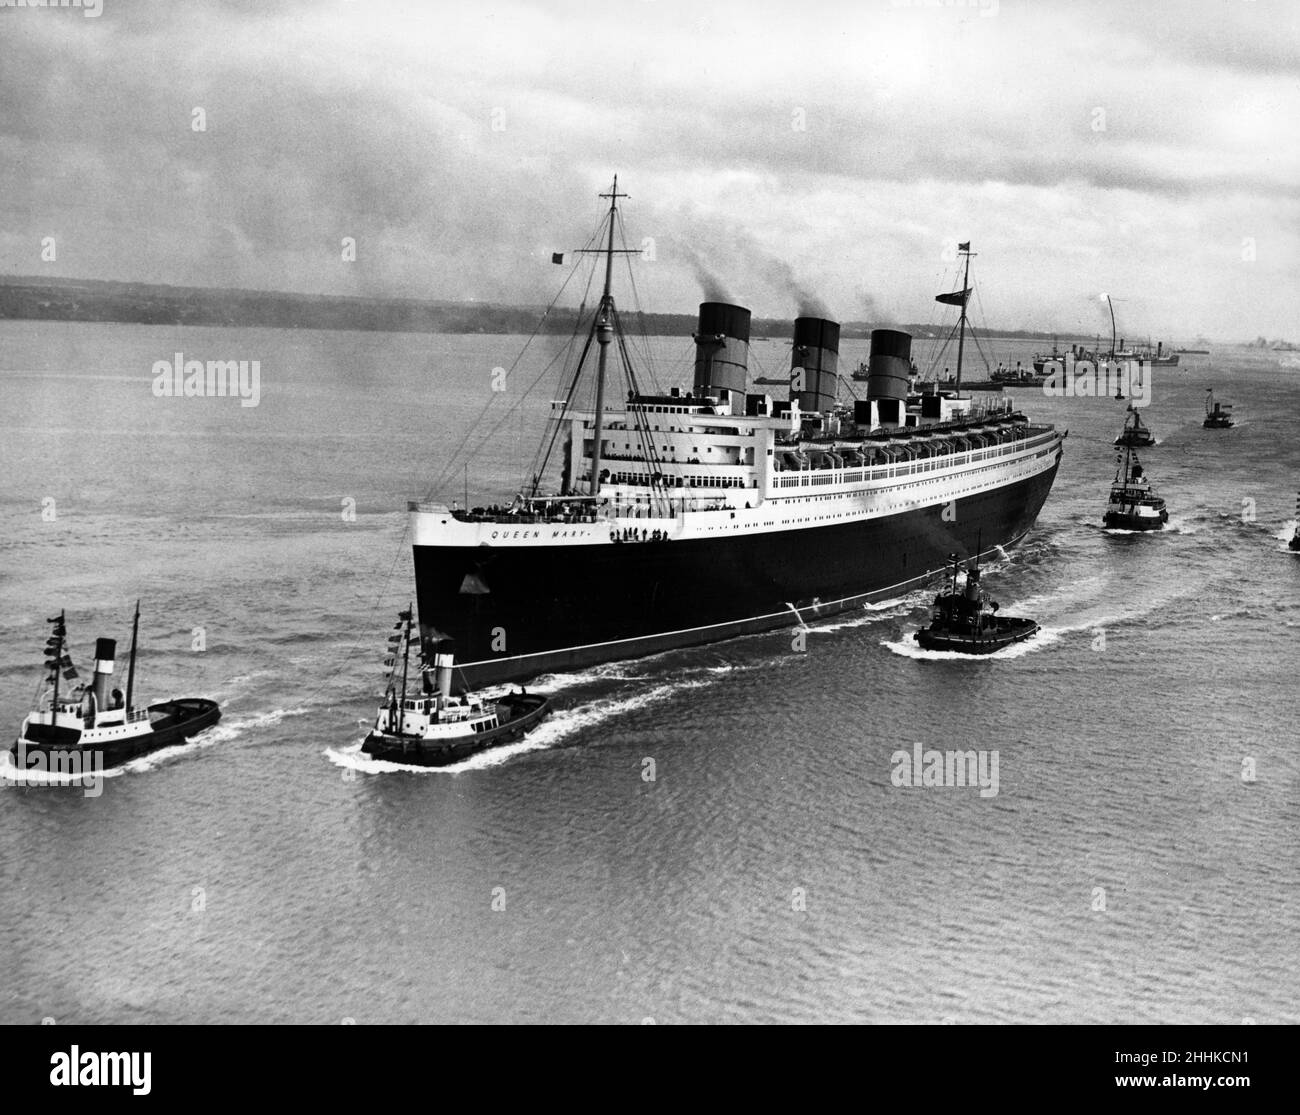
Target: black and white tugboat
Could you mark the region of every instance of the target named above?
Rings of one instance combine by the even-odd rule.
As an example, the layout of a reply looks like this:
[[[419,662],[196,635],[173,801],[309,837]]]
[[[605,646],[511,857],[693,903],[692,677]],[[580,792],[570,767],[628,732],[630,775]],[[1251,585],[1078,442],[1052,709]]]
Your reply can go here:
[[[1164,499],[1156,495],[1132,447],[1127,445],[1118,459],[1119,467],[1111,488],[1108,506],[1103,518],[1104,527],[1134,531],[1161,530],[1169,518]]]
[[[1233,427],[1234,423],[1230,413],[1232,408],[1230,404],[1217,403],[1214,399],[1212,389],[1207,389],[1207,394],[1205,407],[1206,415],[1202,426],[1208,429],[1225,429]]]
[[[117,642],[102,637],[96,641],[94,674],[89,685],[78,683],[79,675],[68,651],[65,612],[53,619],[45,650],[47,672],[34,709],[24,720],[18,738],[10,752],[19,771],[39,766],[53,770],[68,768],[83,760],[107,769],[159,749],[183,742],[218,722],[221,714],[217,702],[204,698],[179,698],[138,707],[133,701],[140,612],[136,604],[125,692],[112,687]],[[61,681],[77,684],[61,691]],[[44,699],[46,686],[50,686],[48,700]]]
[[[1143,423],[1137,410],[1130,404],[1127,409],[1129,416],[1122,432],[1114,441],[1115,446],[1126,446],[1135,448],[1154,446],[1156,442],[1154,436],[1148,427]]]
[[[427,663],[417,654],[417,681],[411,677],[411,645],[422,641],[414,629],[412,607],[402,612],[389,639],[385,700],[378,711],[375,726],[364,742],[361,750],[370,757],[403,764],[432,767],[449,765],[480,751],[519,739],[552,711],[549,697],[527,693],[526,689],[489,699],[469,693],[452,696],[453,655],[450,640],[436,636],[423,644],[434,646],[432,662]]]
[[[981,587],[978,558],[966,569],[966,582],[962,591],[958,591],[957,582],[960,566],[957,555],[953,553],[949,591],[935,596],[931,625],[916,632],[915,639],[925,650],[950,651],[975,655],[990,654],[1035,635],[1040,629],[1036,621],[1026,618],[998,616],[999,603],[990,599]]]

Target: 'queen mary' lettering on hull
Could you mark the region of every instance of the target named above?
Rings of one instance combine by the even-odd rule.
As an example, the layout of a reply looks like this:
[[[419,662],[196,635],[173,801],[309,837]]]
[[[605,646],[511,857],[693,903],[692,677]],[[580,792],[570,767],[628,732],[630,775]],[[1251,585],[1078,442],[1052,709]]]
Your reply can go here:
[[[616,346],[629,388],[620,409],[579,412],[571,407],[584,361],[574,369],[565,402],[553,404],[545,464],[561,444],[558,491],[546,492],[539,478],[507,506],[455,510],[436,503],[411,505],[416,583],[421,624],[456,640],[459,685],[469,688],[772,629],[850,609],[917,587],[945,568],[950,553],[1011,546],[1031,530],[1060,466],[1064,433],[1031,422],[999,396],[984,406],[955,392],[910,392],[910,336],[889,329],[873,332],[865,399],[843,408],[834,404],[839,326],[817,318],[798,319],[792,353],[795,389],[788,400],[747,393],[748,311],[726,303],[701,304],[693,386],[664,395],[642,392],[623,345]],[[609,195],[605,288],[583,354],[598,347],[597,398],[603,400],[608,350],[619,326],[610,286],[618,184]]]

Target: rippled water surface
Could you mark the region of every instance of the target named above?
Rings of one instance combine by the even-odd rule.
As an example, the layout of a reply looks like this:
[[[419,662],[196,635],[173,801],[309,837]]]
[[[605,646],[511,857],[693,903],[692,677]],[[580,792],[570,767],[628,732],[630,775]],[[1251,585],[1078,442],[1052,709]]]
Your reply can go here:
[[[1015,393],[1025,410],[1071,430],[1056,487],[1027,542],[987,568],[986,583],[1008,612],[1036,616],[1044,634],[988,661],[955,660],[915,650],[928,592],[815,625],[799,653],[789,631],[547,679],[561,710],[527,741],[440,772],[407,772],[355,754],[377,698],[384,634],[413,593],[403,508],[443,471],[442,495],[460,497],[467,476],[448,459],[477,415],[490,437],[468,478],[471,500],[501,498],[527,469],[556,381],[542,375],[560,342],[540,341],[513,367],[522,339],[0,322],[0,512],[0,720],[13,737],[37,684],[45,618],[66,607],[77,663],[87,667],[97,634],[127,640],[133,599],[143,597],[141,689],[147,696],[209,694],[224,704],[222,724],[193,743],[131,764],[92,798],[67,785],[0,789],[0,932],[10,944],[0,991],[0,1021],[514,1021],[1297,1022],[1297,690],[1300,560],[1286,552],[1299,476],[1300,371],[1281,356],[1229,348],[1158,371],[1147,421],[1161,442],[1143,458],[1173,517],[1167,532],[1149,538],[1100,528],[1124,403]],[[150,368],[180,350],[186,357],[261,360],[262,401],[153,398]],[[998,751],[998,791],[894,787],[890,756],[914,745]],[[651,340],[662,384],[689,381],[689,339]],[[1203,391],[1211,384],[1240,420],[1231,432],[1201,429]],[[779,372],[787,352],[778,342],[755,342],[756,371]],[[507,392],[490,392],[493,368],[508,369]],[[999,355],[1028,361],[1033,345],[1009,345]],[[846,342],[845,365],[865,357],[865,343]],[[523,412],[508,408],[538,376]]]

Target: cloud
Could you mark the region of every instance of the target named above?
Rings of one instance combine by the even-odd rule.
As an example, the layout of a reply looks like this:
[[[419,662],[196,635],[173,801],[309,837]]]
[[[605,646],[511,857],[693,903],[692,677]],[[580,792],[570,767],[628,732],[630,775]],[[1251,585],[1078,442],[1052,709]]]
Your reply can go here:
[[[365,294],[546,302],[549,252],[582,245],[602,211],[595,194],[620,170],[630,234],[655,237],[659,259],[637,275],[647,309],[688,310],[699,297],[739,300],[765,316],[834,310],[845,318],[925,318],[943,243],[973,236],[983,247],[979,278],[1007,325],[1067,326],[1086,290],[1148,291],[1133,330],[1285,334],[1293,317],[1285,291],[1295,264],[1300,157],[1289,133],[1300,109],[1296,15],[1274,4],[1236,4],[1211,11],[1164,3],[1131,7],[1109,0],[1077,10],[1003,0],[993,18],[965,6],[832,5],[817,14],[779,4],[499,4],[488,6],[238,2],[204,6],[110,2],[96,21],[53,10],[5,11],[0,177],[9,216],[0,232],[0,270],[36,273],[40,238],[54,234],[61,246],[54,274]],[[341,260],[342,237],[357,239],[356,263]],[[192,130],[194,108],[205,112],[206,131]],[[1245,267],[1243,241],[1261,248]]]

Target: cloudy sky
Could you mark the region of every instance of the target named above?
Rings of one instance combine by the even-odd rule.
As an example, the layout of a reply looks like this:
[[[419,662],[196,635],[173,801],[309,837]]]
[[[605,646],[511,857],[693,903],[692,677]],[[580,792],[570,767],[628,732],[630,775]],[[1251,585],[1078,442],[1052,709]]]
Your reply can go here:
[[[653,238],[655,258],[636,265],[643,309],[690,312],[710,283],[763,316],[792,317],[801,297],[816,298],[839,320],[931,321],[952,241],[971,239],[984,320],[997,327],[1094,331],[1103,323],[1102,290],[1112,294],[1122,333],[1170,338],[1300,337],[1300,4],[1293,0],[874,0],[795,3],[646,0],[445,3],[440,0],[102,0],[102,15],[0,6],[0,272],[303,291],[546,303],[563,276],[549,252],[582,245],[601,217],[596,193],[618,172],[630,242]],[[342,261],[341,238],[356,238],[357,261]],[[53,236],[58,258],[41,260],[42,238]]]

